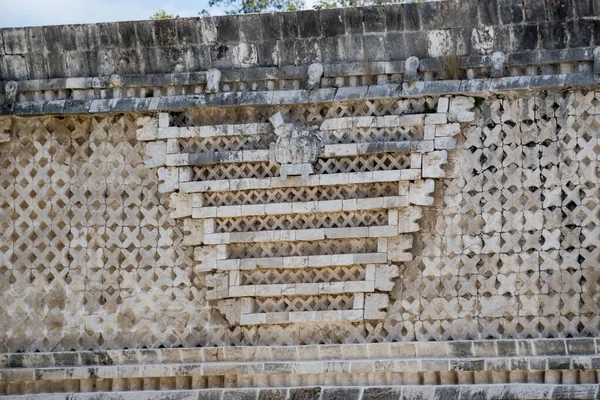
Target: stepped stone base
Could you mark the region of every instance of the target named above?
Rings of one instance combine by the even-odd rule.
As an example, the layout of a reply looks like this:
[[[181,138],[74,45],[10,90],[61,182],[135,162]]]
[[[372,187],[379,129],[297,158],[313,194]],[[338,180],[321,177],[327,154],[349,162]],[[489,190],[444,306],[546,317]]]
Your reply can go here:
[[[103,399],[214,399],[452,399],[456,398],[491,399],[597,399],[600,362],[597,339],[541,339],[536,340],[503,340],[296,346],[273,346],[104,351],[100,352],[69,352],[3,355],[0,359],[0,390],[10,398]]]

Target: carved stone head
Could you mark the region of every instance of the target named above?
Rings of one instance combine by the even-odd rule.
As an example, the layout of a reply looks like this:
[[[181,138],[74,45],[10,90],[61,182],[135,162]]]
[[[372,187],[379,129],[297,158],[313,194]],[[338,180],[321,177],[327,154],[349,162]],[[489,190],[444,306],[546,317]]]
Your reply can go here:
[[[271,162],[275,162],[281,164],[299,164],[312,163],[316,161],[321,150],[323,140],[320,132],[311,131],[302,126],[300,126],[290,123],[284,123],[283,118],[279,112],[269,119],[274,126],[277,138],[276,142],[271,144],[270,149],[270,154]]]

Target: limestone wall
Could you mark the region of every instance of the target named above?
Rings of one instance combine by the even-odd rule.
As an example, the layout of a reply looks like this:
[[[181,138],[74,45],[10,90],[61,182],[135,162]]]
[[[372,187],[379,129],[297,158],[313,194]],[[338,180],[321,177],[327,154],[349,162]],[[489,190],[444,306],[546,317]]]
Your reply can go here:
[[[600,10],[595,0],[450,0],[437,2],[287,13],[0,30],[0,397],[43,399],[381,399],[461,398],[586,399],[600,397],[600,271],[600,166]]]
[[[35,79],[89,77],[119,75],[144,75],[168,73],[196,73],[213,68],[238,71],[227,74],[231,82],[237,82],[247,68],[268,67],[270,76],[294,76],[297,71],[317,60],[326,64],[347,63],[366,63],[404,60],[409,57],[432,58],[448,55],[477,56],[500,50],[508,54],[524,52],[526,57],[536,57],[531,51],[587,47],[600,44],[598,3],[592,0],[452,0],[388,6],[244,15],[84,25],[73,25],[2,29],[0,36],[0,81]],[[157,80],[138,76],[130,79],[137,83]],[[518,64],[523,55],[508,60]]]
[[[207,297],[206,271],[201,258],[194,261],[193,248],[184,245],[184,221],[170,219],[170,198],[160,193],[157,173],[144,164],[145,143],[136,140],[136,114],[60,118],[48,117],[14,120],[11,141],[0,145],[2,157],[0,205],[2,226],[0,279],[2,290],[0,335],[4,352],[224,345],[345,343],[502,338],[586,337],[599,334],[598,249],[599,178],[598,172],[600,92],[566,91],[514,97],[492,95],[476,107],[477,122],[464,128],[450,153],[445,178],[435,180],[434,205],[426,206],[410,252],[415,259],[400,263],[383,319],[352,322],[243,326],[230,322]],[[438,97],[418,100],[361,101],[320,106],[257,108],[240,112],[207,109],[174,116],[176,125],[183,120],[230,123],[263,122],[277,110],[289,120],[316,123],[343,116],[381,116],[436,111]],[[305,228],[322,224],[328,214],[300,215]],[[230,178],[249,176],[244,163],[229,168]],[[296,254],[340,253],[334,249],[304,247]],[[360,185],[340,185],[347,198],[358,198]],[[257,198],[245,191],[246,204],[264,203],[257,190]],[[255,276],[249,279],[284,281],[290,277]],[[315,200],[315,194],[298,192],[296,200]],[[356,267],[348,266],[341,274],[360,274]],[[232,200],[212,196],[213,206]],[[224,192],[236,197],[245,192]],[[391,189],[380,188],[379,197]],[[340,273],[339,266],[328,273]],[[297,310],[311,310],[306,304]],[[367,192],[375,189],[362,184]]]

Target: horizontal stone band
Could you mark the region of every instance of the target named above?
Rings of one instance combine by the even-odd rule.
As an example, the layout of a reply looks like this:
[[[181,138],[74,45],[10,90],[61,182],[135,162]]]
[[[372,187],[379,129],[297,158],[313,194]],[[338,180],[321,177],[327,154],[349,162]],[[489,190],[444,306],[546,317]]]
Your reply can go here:
[[[7,396],[3,398],[10,400],[36,399],[53,400],[123,400],[136,400],[142,398],[149,400],[163,400],[167,395],[169,399],[188,400],[245,399],[251,400],[260,399],[275,399],[279,400],[290,399],[320,398],[326,399],[366,400],[454,399],[520,400],[562,399],[569,399],[578,400],[598,398],[599,386],[592,384],[568,385],[516,384],[494,384],[490,385],[444,385],[396,386],[368,387],[364,389],[353,387],[309,387],[246,389],[214,389],[192,390],[172,390],[168,392],[142,391],[99,393],[46,394],[23,396]]]
[[[299,256],[285,257],[255,258],[216,260],[216,269],[221,270],[250,270],[260,268],[284,269],[288,268],[290,269],[308,267],[320,267],[343,266],[359,264],[371,264],[386,263],[388,259],[387,253],[362,253],[331,255]]]
[[[233,243],[252,243],[282,241],[309,241],[329,239],[374,237],[372,238],[385,237],[390,237],[398,235],[398,226],[387,225],[389,226],[356,227],[342,228],[325,228],[294,230],[280,230],[268,231],[246,232],[211,233],[204,235],[204,243],[208,245],[213,245]]]
[[[346,173],[319,175],[311,175],[306,180],[298,176],[293,176],[283,179],[279,177],[269,178],[250,178],[187,182],[180,183],[180,190],[184,193],[210,192],[231,191],[257,189],[266,189],[292,187],[323,186],[372,183],[379,182],[387,182],[416,180],[421,178],[421,169],[405,169],[403,170],[397,170],[366,172]]]
[[[371,210],[404,207],[409,206],[409,200],[408,196],[388,196],[376,198],[366,198],[342,200],[329,200],[302,202],[276,203],[264,204],[222,206],[214,207],[197,207],[192,208],[192,218],[228,218],[248,216],[294,214],[316,213],[348,211]]]

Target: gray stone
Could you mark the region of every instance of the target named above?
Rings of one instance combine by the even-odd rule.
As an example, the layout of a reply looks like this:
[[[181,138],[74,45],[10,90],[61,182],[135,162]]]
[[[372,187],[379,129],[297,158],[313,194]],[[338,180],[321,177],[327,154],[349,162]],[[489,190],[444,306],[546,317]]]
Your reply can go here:
[[[17,99],[17,92],[19,89],[19,85],[16,81],[5,82],[7,83],[4,86],[4,91],[6,98],[5,102],[10,105],[14,103]]]
[[[360,388],[325,388],[322,393],[321,400],[358,400],[360,396]]]
[[[315,162],[321,151],[323,140],[320,132],[315,132],[294,124],[284,122],[281,114],[278,113],[269,118],[274,127],[277,138],[275,142],[271,144],[269,149],[271,162],[283,164],[305,164]]]
[[[323,65],[320,63],[312,63],[308,68],[308,76],[309,74],[308,83],[308,89],[312,89],[320,87],[320,82],[323,75]]]
[[[221,400],[256,400],[258,392],[257,390],[249,389],[241,390],[224,390]]]
[[[595,340],[592,338],[576,338],[566,341],[567,349],[567,355],[592,355],[596,354],[596,349]]]
[[[417,80],[418,80],[418,73],[419,63],[420,63],[418,58],[414,56],[413,56],[406,58],[405,65],[405,73],[404,80],[408,82],[413,82]]]
[[[199,390],[197,393],[197,399],[200,400],[221,400],[222,391],[220,390]]]
[[[216,93],[220,91],[221,72],[220,70],[213,68],[207,71],[206,76],[207,81],[205,91],[207,93]]]
[[[535,355],[567,355],[564,339],[541,339],[534,341]]]
[[[400,396],[401,390],[400,388],[384,387],[379,388],[366,388],[363,393],[362,400],[398,400]]]
[[[289,389],[289,400],[320,400],[321,396],[321,387],[311,387],[309,388],[293,388]]]
[[[504,73],[506,58],[505,54],[502,52],[494,52],[490,58],[492,66],[490,77],[495,78],[500,77],[504,75]]]
[[[261,389],[258,396],[258,400],[286,400],[287,393],[287,389]]]

